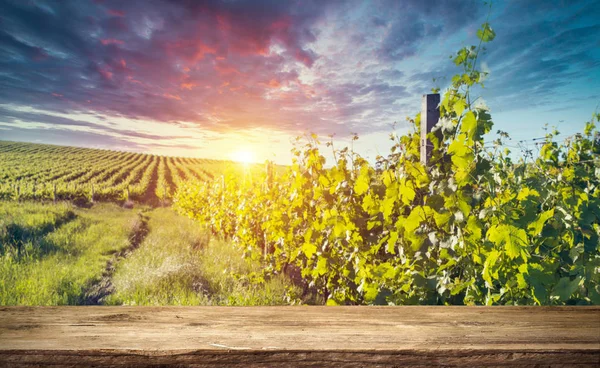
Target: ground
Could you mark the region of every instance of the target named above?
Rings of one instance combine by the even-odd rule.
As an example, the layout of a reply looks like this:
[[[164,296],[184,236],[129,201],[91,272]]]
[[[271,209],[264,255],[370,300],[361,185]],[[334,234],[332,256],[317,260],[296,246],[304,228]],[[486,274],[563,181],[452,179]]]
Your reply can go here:
[[[68,203],[0,202],[0,305],[251,305],[266,305],[285,304],[293,301],[294,290],[283,276],[274,278],[259,285],[250,284],[239,276],[259,270],[259,265],[243,259],[243,253],[229,242],[209,236],[200,224],[182,216],[165,207],[136,206],[127,208],[111,203],[95,204],[89,208],[80,208]]]

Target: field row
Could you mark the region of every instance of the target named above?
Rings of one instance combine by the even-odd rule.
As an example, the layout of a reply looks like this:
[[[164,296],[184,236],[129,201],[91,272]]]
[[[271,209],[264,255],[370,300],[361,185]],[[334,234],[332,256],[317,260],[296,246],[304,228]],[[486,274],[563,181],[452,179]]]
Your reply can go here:
[[[162,156],[105,150],[0,141],[0,199],[72,200],[79,199],[104,201],[111,200],[163,201],[171,198],[179,185],[185,181],[207,181],[220,174],[228,163],[224,161]]]

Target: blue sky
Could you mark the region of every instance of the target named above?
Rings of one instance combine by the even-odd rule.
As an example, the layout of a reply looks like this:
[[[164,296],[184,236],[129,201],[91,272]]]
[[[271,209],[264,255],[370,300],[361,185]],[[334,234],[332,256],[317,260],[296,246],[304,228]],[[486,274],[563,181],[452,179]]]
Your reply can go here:
[[[44,1],[3,0],[0,4],[0,140],[27,141],[222,159],[241,149],[254,152],[255,160],[274,159],[282,164],[288,162],[291,138],[311,131],[323,136],[333,134],[342,145],[353,132],[362,136],[355,148],[370,159],[387,151],[394,121],[398,133],[406,132],[405,118],[419,112],[421,95],[436,87],[444,88],[457,69],[448,57],[462,46],[477,43],[475,32],[487,16],[487,7],[480,1],[408,0],[386,1],[215,1],[157,0],[137,1],[86,0]],[[542,136],[544,124],[555,125],[564,136],[580,131],[600,102],[600,1],[495,1],[489,20],[497,35],[482,59],[482,66],[490,73],[480,94],[491,111],[496,128],[509,132],[516,142]]]

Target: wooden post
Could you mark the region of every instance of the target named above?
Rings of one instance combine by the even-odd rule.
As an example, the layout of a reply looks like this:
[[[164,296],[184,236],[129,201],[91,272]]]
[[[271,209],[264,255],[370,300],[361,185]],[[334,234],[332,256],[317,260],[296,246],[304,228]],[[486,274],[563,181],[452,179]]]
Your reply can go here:
[[[129,186],[127,186],[126,191],[126,201],[129,201],[130,199],[130,193]]]
[[[421,128],[420,160],[423,165],[427,166],[433,149],[432,142],[427,139],[427,135],[437,123],[440,117],[439,107],[440,99],[440,94],[428,94],[422,96]]]
[[[54,183],[53,184],[53,202],[56,203],[57,199],[57,186],[56,182]]]
[[[92,182],[91,187],[91,203],[94,203],[95,190],[94,185]]]

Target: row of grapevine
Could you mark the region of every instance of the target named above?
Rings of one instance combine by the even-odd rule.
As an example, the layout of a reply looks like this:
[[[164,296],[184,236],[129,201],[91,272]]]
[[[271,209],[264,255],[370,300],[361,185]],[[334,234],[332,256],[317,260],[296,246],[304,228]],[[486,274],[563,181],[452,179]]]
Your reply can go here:
[[[158,167],[158,179],[155,192],[157,198],[163,203],[171,198],[172,192],[172,184],[171,177],[167,163],[167,157],[161,157]]]
[[[151,201],[155,198],[165,203],[171,199],[177,187],[187,180],[204,180],[220,174],[212,168],[226,165],[213,160],[152,156],[143,154],[105,150],[0,141],[0,199],[69,200],[80,199],[102,201],[120,201],[128,199],[139,201]]]
[[[228,175],[222,180],[182,186],[173,200],[179,211],[210,227],[216,234],[229,237],[252,258],[264,260],[264,271],[249,279],[259,282],[265,277],[296,268],[307,285],[306,293],[329,304],[507,304],[520,305],[543,304],[600,304],[600,144],[596,127],[599,115],[586,124],[584,131],[562,143],[556,141],[556,132],[548,132],[538,157],[528,156],[515,161],[503,144],[505,133],[491,146],[486,146],[484,137],[493,127],[489,111],[473,104],[472,87],[480,83],[483,74],[475,67],[480,48],[472,46],[459,51],[453,61],[464,70],[454,77],[440,104],[441,122],[429,136],[434,149],[427,167],[420,163],[420,115],[410,121],[415,129],[411,134],[398,138],[387,157],[378,157],[375,166],[348,148],[334,151],[335,163],[327,168],[316,136],[294,152],[294,163],[282,174],[251,181],[241,179],[239,175]],[[495,35],[488,24],[476,33],[483,44]]]

